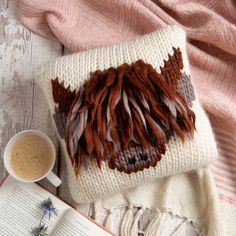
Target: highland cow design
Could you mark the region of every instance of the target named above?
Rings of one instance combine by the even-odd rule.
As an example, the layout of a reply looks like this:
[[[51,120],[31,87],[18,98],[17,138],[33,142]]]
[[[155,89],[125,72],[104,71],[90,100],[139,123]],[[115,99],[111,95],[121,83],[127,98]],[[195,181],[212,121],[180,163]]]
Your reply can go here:
[[[173,56],[169,55],[169,60],[165,62],[160,74],[155,70],[152,65],[146,63],[141,59],[132,64],[123,64],[115,68],[111,67],[103,71],[98,70],[94,72],[84,85],[76,92],[64,87],[63,83],[59,83],[57,79],[52,81],[53,94],[54,100],[57,105],[55,109],[62,113],[67,117],[66,131],[66,138],[67,150],[77,175],[81,166],[85,163],[87,159],[96,160],[100,169],[102,161],[107,161],[110,168],[130,174],[150,167],[154,167],[160,161],[166,150],[166,146],[171,136],[176,135],[184,142],[186,134],[193,135],[195,128],[195,114],[189,107],[194,99],[194,94],[190,80],[186,74],[182,74],[183,64],[180,50],[173,48]]]

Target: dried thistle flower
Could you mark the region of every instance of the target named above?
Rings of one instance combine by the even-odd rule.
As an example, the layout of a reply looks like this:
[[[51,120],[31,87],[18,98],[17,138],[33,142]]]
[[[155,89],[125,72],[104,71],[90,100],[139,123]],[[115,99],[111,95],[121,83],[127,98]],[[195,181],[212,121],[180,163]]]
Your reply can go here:
[[[47,227],[43,224],[41,224],[37,226],[33,228],[32,228],[31,232],[32,236],[48,236],[47,229],[49,228]]]
[[[39,224],[31,229],[31,235],[34,236],[48,236],[48,228],[43,222],[44,218],[47,216],[48,216],[50,221],[51,216],[56,215],[57,217],[57,210],[54,206],[50,197],[45,200],[44,200],[39,204],[39,208],[43,211],[43,213],[40,220]]]
[[[44,216],[48,216],[50,220],[51,216],[56,215],[57,217],[57,210],[54,206],[50,197],[40,203],[39,207],[43,210]]]

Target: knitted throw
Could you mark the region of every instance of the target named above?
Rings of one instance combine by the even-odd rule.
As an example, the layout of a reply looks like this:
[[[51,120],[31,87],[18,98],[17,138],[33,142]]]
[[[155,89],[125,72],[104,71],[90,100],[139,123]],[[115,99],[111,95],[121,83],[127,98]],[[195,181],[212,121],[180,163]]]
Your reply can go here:
[[[194,169],[204,165],[217,157],[216,146],[208,119],[197,100],[192,84],[186,52],[186,36],[184,31],[176,26],[170,26],[142,37],[136,40],[80,53],[60,58],[55,61],[41,67],[39,71],[38,81],[45,93],[56,125],[66,159],[70,190],[74,200],[81,203],[88,202],[125,190],[156,178]]]

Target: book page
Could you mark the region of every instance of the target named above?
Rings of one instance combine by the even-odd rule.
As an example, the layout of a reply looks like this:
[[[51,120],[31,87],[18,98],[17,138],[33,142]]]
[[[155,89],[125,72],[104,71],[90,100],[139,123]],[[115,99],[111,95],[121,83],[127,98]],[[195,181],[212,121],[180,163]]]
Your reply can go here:
[[[99,236],[112,236],[113,234],[108,232],[100,226],[95,224],[95,223],[84,216],[83,215],[72,208],[68,210],[62,219],[58,224],[57,227],[53,233],[52,236]]]
[[[9,176],[8,177],[0,188],[0,235],[17,236],[30,236],[31,229],[39,224],[41,217],[43,213],[39,206],[40,202],[47,199],[49,196],[52,200],[53,204],[57,210],[57,216],[52,216],[49,221],[46,216],[44,222],[48,227],[49,236],[52,231],[53,232],[57,222],[60,221],[66,211],[71,207],[36,184],[32,183],[26,183],[20,182]]]

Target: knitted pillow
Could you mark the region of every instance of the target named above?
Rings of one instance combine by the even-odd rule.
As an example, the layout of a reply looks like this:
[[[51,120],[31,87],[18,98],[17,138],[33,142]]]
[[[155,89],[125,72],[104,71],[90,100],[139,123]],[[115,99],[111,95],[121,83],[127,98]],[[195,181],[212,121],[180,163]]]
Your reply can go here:
[[[132,41],[92,50],[60,58],[40,68],[38,81],[45,93],[59,134],[67,165],[68,183],[73,199],[80,203],[89,202],[99,198],[134,187],[142,183],[161,177],[184,171],[188,171],[202,166],[216,158],[216,146],[210,124],[206,115],[196,98],[191,81],[189,67],[186,52],[186,36],[184,31],[176,26],[169,26]]]

